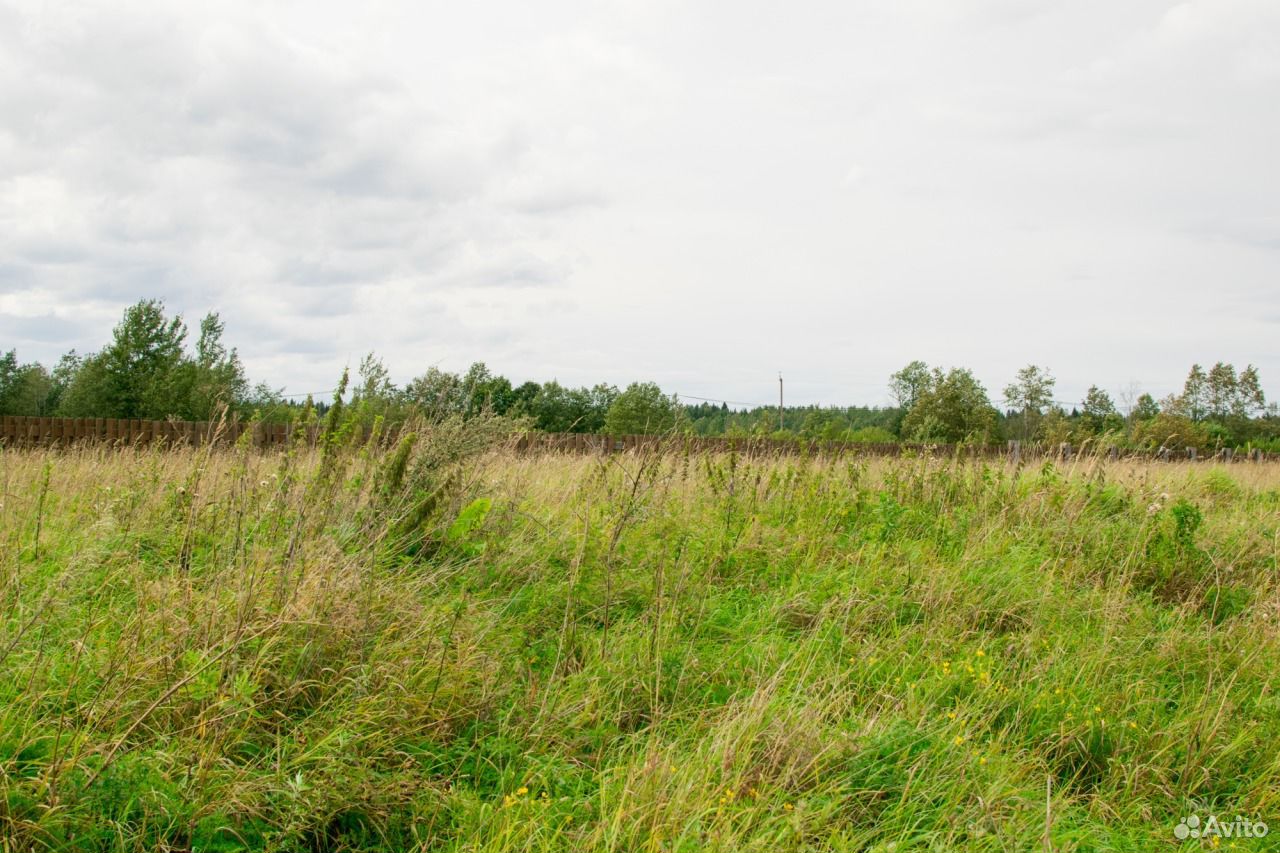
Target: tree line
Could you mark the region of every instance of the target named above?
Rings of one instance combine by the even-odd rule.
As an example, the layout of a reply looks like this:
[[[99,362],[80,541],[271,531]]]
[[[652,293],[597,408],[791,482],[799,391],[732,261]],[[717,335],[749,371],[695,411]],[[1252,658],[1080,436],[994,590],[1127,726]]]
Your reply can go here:
[[[1055,400],[1056,380],[1048,369],[1032,364],[1018,371],[996,402],[968,368],[945,369],[914,360],[888,378],[892,406],[811,406],[731,408],[727,403],[684,403],[652,382],[633,383],[622,389],[606,383],[574,388],[553,381],[515,384],[478,362],[460,374],[433,368],[398,387],[380,358],[370,353],[359,364],[350,392],[349,418],[396,421],[414,415],[469,418],[483,412],[519,418],[532,429],[550,432],[626,434],[682,431],[700,435],[758,436],[863,442],[986,443],[1007,439],[1053,444],[1090,442],[1131,447],[1258,447],[1280,451],[1280,417],[1265,397],[1257,368],[1220,362],[1207,369],[1193,364],[1181,392],[1158,400],[1140,393],[1118,406],[1109,393],[1093,385],[1078,403]],[[67,353],[53,367],[21,362],[13,348],[0,355],[0,415],[208,420],[224,411],[241,418],[284,422],[325,413],[326,401],[291,398],[263,383],[250,384],[236,349],[224,344],[224,325],[216,312],[203,317],[193,337],[181,316],[169,317],[161,300],[143,300],[127,308],[104,348],[88,354]]]

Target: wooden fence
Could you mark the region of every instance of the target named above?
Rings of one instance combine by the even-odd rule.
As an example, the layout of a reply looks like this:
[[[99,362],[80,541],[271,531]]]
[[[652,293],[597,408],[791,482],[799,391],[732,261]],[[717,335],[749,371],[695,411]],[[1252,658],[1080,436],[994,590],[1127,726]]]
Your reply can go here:
[[[155,420],[92,418],[57,418],[4,416],[0,421],[0,443],[6,446],[65,445],[82,442],[104,442],[123,445],[149,445],[157,442],[172,445],[201,445],[213,442],[236,442],[246,431],[252,431],[252,444],[263,447],[287,444],[291,428],[285,424],[242,423],[236,421],[220,422],[159,421]],[[314,441],[314,426],[310,431],[310,438]]]
[[[921,455],[976,458],[1045,459],[1070,459],[1082,453],[1120,458],[1143,458],[1170,461],[1268,461],[1277,457],[1257,449],[1238,453],[1230,448],[1207,451],[1195,449],[1145,451],[1075,448],[1068,444],[1053,446],[1027,446],[1015,441],[997,445],[972,445],[885,443],[859,443],[734,437],[567,434],[527,433],[516,440],[513,447],[520,452],[604,453],[646,450],[699,453],[735,451],[750,455],[883,456]],[[56,418],[5,416],[0,420],[0,445],[10,447],[101,442],[127,446],[160,444],[166,446],[237,442],[249,431],[252,445],[264,448],[284,446],[294,439],[296,427],[284,423],[198,422],[90,418]],[[319,434],[313,424],[296,437],[303,443],[314,444]]]
[[[532,433],[520,437],[515,449],[528,452],[602,453],[647,449],[662,450],[670,452],[720,452],[735,451],[749,455],[861,456],[887,457],[916,456],[979,458],[1006,458],[1016,461],[1036,459],[1069,460],[1081,455],[1104,456],[1113,460],[1136,458],[1170,461],[1259,462],[1277,458],[1259,449],[1237,452],[1231,448],[1204,451],[1196,448],[1181,449],[1135,450],[1115,448],[1082,448],[1067,444],[1053,445],[1025,445],[1015,440],[1001,444],[973,445],[903,443],[875,443],[803,440],[760,437],[627,435],[611,436],[588,434],[548,434]]]

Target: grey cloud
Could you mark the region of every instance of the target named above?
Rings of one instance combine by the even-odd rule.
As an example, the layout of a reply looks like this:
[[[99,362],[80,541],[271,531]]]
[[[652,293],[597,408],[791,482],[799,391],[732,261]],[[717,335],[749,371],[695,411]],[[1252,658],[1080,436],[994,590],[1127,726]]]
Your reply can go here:
[[[50,239],[33,241],[19,248],[15,254],[30,266],[76,264],[91,257],[86,248],[76,243],[62,242]]]
[[[352,288],[340,286],[345,282],[339,281],[324,286],[310,283],[290,290],[290,310],[300,318],[340,317],[351,315],[356,307],[356,298]]]
[[[30,283],[32,279],[31,271],[28,265],[11,261],[0,261],[0,294],[25,289]]]
[[[0,81],[0,140],[17,154],[0,166],[0,227],[0,252],[8,257],[3,287],[16,294],[53,289],[69,304],[88,298],[123,304],[148,296],[164,297],[175,311],[202,303],[213,293],[228,315],[255,312],[244,288],[272,293],[275,310],[260,323],[264,338],[293,322],[361,315],[361,301],[391,280],[417,279],[418,290],[541,286],[566,275],[565,267],[540,264],[521,245],[529,239],[510,217],[518,213],[551,216],[589,203],[590,192],[532,199],[516,212],[489,188],[518,167],[532,140],[516,120],[494,132],[468,127],[427,105],[393,75],[348,63],[340,55],[281,37],[274,28],[254,26],[254,12],[234,12],[229,20],[142,3],[118,3],[110,7],[68,6],[65,15],[31,5],[0,10],[15,26],[3,28],[0,67],[13,71]],[[489,259],[478,272],[458,265],[462,246]],[[256,334],[242,349],[264,345]],[[413,310],[430,315],[419,299]]]
[[[1255,219],[1244,219],[1233,217],[1194,222],[1181,229],[1181,233],[1193,238],[1230,243],[1245,247],[1267,251],[1280,251],[1280,217],[1266,217]]]
[[[1280,7],[1270,0],[1135,0],[1124,5],[1093,0],[877,0],[859,5],[820,2],[791,11],[760,0],[735,5],[547,3],[438,7],[396,2],[354,14],[349,4],[103,2],[0,0],[0,312],[56,316],[68,323],[31,341],[27,358],[101,345],[112,315],[133,299],[155,295],[190,317],[219,308],[254,377],[307,390],[330,386],[343,361],[375,348],[391,366],[488,361],[493,367],[622,382],[610,366],[661,381],[704,376],[707,394],[754,400],[782,368],[815,401],[863,400],[887,373],[914,357],[973,366],[992,389],[1022,360],[1053,365],[1065,388],[1144,377],[1178,383],[1190,341],[1280,377],[1268,326],[1196,308],[1217,281],[1270,317],[1277,274],[1275,200],[1279,195]],[[1144,346],[1120,350],[1114,342],[1140,321]],[[1105,296],[1115,312],[1076,306]],[[840,184],[858,163],[856,187]]]
[[[92,330],[86,327],[86,324],[48,313],[32,316],[17,316],[0,312],[0,339],[10,341],[46,343],[62,346],[75,341]],[[0,345],[0,350],[8,347]]]
[[[533,215],[555,214],[586,209],[602,207],[607,203],[607,198],[598,191],[562,187],[548,189],[523,195],[514,200],[514,207],[521,212]]]
[[[564,281],[569,272],[565,265],[552,262],[530,255],[518,255],[503,259],[501,263],[490,264],[461,276],[460,284],[468,284],[483,287],[514,287],[521,288],[549,286]]]
[[[306,355],[329,354],[332,350],[331,342],[320,336],[309,337],[296,335],[284,337],[277,337],[273,335],[265,344],[264,351],[271,353],[281,353]]]

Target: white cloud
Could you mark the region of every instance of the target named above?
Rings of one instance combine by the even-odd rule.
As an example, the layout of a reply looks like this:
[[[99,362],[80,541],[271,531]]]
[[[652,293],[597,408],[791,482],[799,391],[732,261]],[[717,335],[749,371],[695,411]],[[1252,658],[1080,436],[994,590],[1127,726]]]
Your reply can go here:
[[[1280,114],[1280,7],[1269,0],[888,2],[808,5],[579,2],[457,4],[445,11],[412,3],[236,2],[207,6],[120,0],[50,4],[0,1],[0,333],[28,359],[99,346],[124,304],[155,295],[190,315],[220,309],[254,376],[302,390],[327,387],[344,363],[376,348],[402,380],[436,362],[455,370],[478,358],[518,379],[556,376],[571,383],[655,378],[673,390],[755,400],[783,368],[795,400],[882,402],[886,374],[912,358],[971,365],[995,389],[1023,362],[1052,364],[1068,397],[1095,382],[1118,389],[1136,377],[1167,391],[1194,361],[1256,362],[1272,384],[1280,372],[1273,345],[1277,301]]]
[[[862,182],[865,176],[864,170],[860,165],[854,164],[846,171],[842,181],[843,185],[847,187],[852,187]]]

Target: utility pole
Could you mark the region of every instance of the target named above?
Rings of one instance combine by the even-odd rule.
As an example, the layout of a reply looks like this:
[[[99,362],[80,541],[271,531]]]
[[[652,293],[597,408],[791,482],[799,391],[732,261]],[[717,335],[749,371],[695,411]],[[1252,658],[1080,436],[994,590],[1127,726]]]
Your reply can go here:
[[[780,433],[784,428],[783,415],[784,408],[783,401],[783,378],[781,373],[779,371],[779,403],[778,412],[779,422],[778,427]]]

